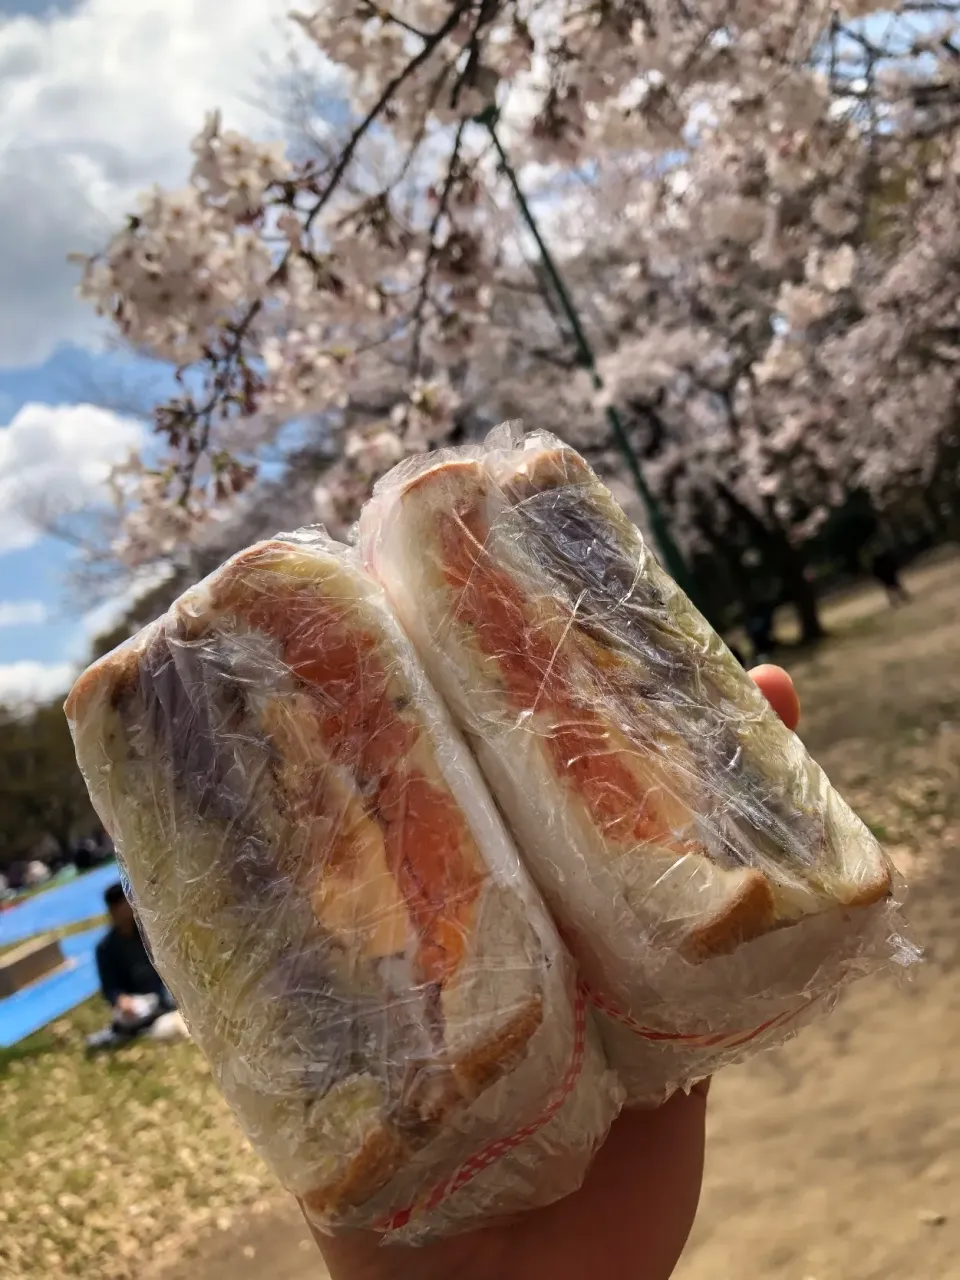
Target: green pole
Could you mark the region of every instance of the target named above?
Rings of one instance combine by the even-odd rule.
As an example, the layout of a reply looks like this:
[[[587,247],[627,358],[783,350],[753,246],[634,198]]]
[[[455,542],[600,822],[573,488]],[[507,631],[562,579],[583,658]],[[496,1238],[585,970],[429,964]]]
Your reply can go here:
[[[559,302],[570,324],[581,365],[589,373],[594,389],[601,390],[603,386],[592,351],[571,298],[520,187],[516,173],[510,164],[496,130],[497,111],[492,107],[476,118],[488,131],[497,153],[501,169],[508,179],[518,206],[538,249],[545,269],[553,285]],[[659,505],[648,486],[619,414],[613,405],[607,405],[606,415],[647,514],[652,531],[668,572],[690,597],[694,598],[693,585],[685,562],[670,532]]]

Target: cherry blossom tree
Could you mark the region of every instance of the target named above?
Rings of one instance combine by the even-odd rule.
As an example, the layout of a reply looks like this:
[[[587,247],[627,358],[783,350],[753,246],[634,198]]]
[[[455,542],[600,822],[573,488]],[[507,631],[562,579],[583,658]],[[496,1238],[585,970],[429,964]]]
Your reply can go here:
[[[85,260],[82,289],[134,349],[176,366],[182,392],[156,409],[151,446],[115,478],[123,521],[113,551],[134,566],[197,546],[219,549],[235,528],[275,517],[319,518],[344,531],[378,475],[408,453],[470,435],[502,417],[521,416],[581,444],[616,481],[618,467],[592,380],[580,374],[567,314],[539,265],[499,169],[492,122],[560,263],[598,357],[606,397],[625,415],[646,476],[690,552],[723,558],[741,582],[743,552],[758,547],[798,606],[808,638],[820,630],[802,556],[806,539],[856,490],[886,510],[920,496],[938,518],[956,493],[960,126],[958,5],[827,0],[496,0],[331,0],[294,21],[332,63],[342,123],[322,125],[284,149],[233,134],[212,114],[193,143],[193,170],[183,192],[152,191],[99,255]],[[283,457],[282,480],[262,466],[266,454]]]
[[[811,64],[760,86],[745,78],[738,93],[702,94],[700,123],[686,135],[681,161],[631,187],[624,187],[620,228],[607,228],[608,255],[631,263],[628,276],[598,280],[597,312],[607,311],[610,353],[601,364],[616,397],[634,412],[651,476],[659,481],[687,539],[731,560],[734,579],[741,556],[758,548],[801,613],[805,635],[814,638],[820,629],[802,554],[804,543],[853,492],[866,491],[880,510],[941,487],[933,503],[935,520],[956,490],[954,388],[943,322],[918,305],[923,294],[939,310],[933,276],[953,260],[949,244],[918,246],[919,228],[950,226],[956,186],[943,175],[955,147],[956,105],[954,15],[941,10],[933,27],[927,5],[920,34],[906,14],[876,30],[846,26],[835,13]],[[875,282],[897,272],[915,283],[910,321],[922,335],[921,347],[886,301],[883,320]],[[933,268],[923,284],[916,279],[916,256]],[[595,231],[603,210],[595,206],[585,220]],[[956,296],[946,275],[944,299]]]

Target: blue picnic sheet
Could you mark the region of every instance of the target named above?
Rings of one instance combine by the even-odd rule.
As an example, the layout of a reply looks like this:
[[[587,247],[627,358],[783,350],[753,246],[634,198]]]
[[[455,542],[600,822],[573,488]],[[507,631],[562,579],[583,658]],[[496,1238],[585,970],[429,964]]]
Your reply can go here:
[[[69,1011],[97,992],[99,988],[94,952],[97,943],[107,930],[101,926],[63,939],[60,944],[67,961],[61,970],[0,1001],[0,1048],[10,1047]],[[105,1020],[108,1013],[106,1004],[104,1010]]]
[[[52,888],[0,913],[0,947],[26,940],[34,936],[105,914],[103,895],[106,888],[120,878],[116,863],[112,862],[58,886]]]

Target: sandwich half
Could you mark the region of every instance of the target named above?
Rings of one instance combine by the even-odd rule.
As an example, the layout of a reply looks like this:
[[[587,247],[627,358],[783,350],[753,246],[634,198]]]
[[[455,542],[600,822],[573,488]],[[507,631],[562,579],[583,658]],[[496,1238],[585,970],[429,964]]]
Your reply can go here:
[[[183,596],[164,617],[86,672],[72,691],[66,709],[90,794],[118,849],[140,921],[158,966],[253,1143],[324,1231],[359,1226],[403,1231],[412,1239],[536,1202],[526,1171],[551,1158],[542,1193],[550,1199],[576,1186],[616,1107],[616,1094],[583,1015],[578,1018],[569,963],[472,761],[378,591],[347,550],[311,531],[251,547]],[[495,1141],[502,1158],[463,1174],[463,1167]]]
[[[529,866],[575,954],[612,1037],[607,1043],[633,1098],[655,1098],[710,1071],[748,1043],[768,1042],[825,1000],[872,947],[882,949],[889,934],[893,871],[874,838],[843,802],[796,737],[782,725],[716,634],[663,571],[613,498],[578,453],[549,436],[499,436],[487,448],[408,463],[384,479],[361,521],[361,548],[472,746]]]

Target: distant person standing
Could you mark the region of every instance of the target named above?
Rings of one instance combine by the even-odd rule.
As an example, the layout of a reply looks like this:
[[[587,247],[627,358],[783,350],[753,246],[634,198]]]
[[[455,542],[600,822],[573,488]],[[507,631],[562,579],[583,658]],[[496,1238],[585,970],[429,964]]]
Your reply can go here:
[[[74,854],[73,860],[78,871],[86,871],[91,869],[95,865],[96,857],[96,852],[94,842],[89,838],[81,841]]]
[[[769,657],[775,645],[773,633],[775,606],[769,599],[758,603],[746,619],[745,628],[753,650],[752,660],[754,664],[761,664]]]
[[[892,607],[908,602],[910,597],[900,578],[898,561],[893,551],[887,548],[878,551],[874,556],[871,563],[871,573],[885,589],[890,603]]]

